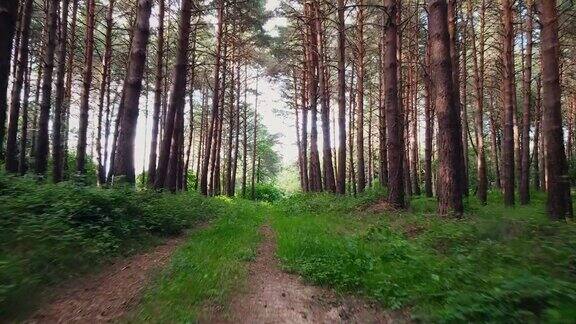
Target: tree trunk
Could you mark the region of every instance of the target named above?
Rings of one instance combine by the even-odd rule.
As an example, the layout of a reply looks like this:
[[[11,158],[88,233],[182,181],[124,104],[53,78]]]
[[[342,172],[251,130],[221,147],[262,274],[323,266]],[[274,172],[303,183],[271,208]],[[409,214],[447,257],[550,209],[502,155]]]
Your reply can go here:
[[[307,3],[305,8],[308,25],[308,38],[307,42],[308,48],[308,93],[309,105],[311,113],[310,146],[309,177],[310,185],[310,190],[314,192],[322,191],[322,183],[319,156],[317,140],[318,136],[317,122],[318,118],[318,92],[319,72],[318,41],[316,21],[317,20],[316,11],[317,1],[311,3]]]
[[[28,117],[30,88],[31,80],[30,82],[32,67],[32,59],[28,64],[26,74],[25,72],[24,89],[22,109],[22,124],[21,137],[19,157],[18,168],[19,175],[23,175],[27,172],[28,166],[26,155],[28,144]]]
[[[398,37],[398,27],[396,18],[398,7],[398,0],[383,0],[388,14],[386,18],[385,30],[386,36],[384,61],[385,71],[386,121],[387,136],[388,166],[389,177],[388,178],[388,200],[390,204],[396,208],[405,208],[404,194],[403,163],[404,150],[402,143],[403,131],[398,96],[398,59],[397,55]]]
[[[463,213],[462,192],[462,185],[458,183],[462,176],[460,171],[463,158],[461,149],[462,138],[460,124],[460,113],[456,95],[452,70],[453,66],[450,57],[450,38],[447,21],[447,5],[446,0],[428,0],[429,24],[431,59],[431,69],[432,83],[435,100],[435,107],[438,123],[439,181],[438,202],[438,213],[442,215],[453,214],[459,215]]]
[[[563,220],[573,216],[568,169],[563,140],[562,127],[561,96],[559,69],[559,60],[560,50],[558,36],[558,14],[555,0],[539,1],[540,20],[542,24],[541,37],[541,60],[543,85],[542,92],[544,138],[545,138],[547,181],[547,204],[549,217],[553,220]]]
[[[460,81],[459,78],[459,68],[458,45],[457,41],[458,37],[456,24],[458,19],[457,14],[457,0],[449,0],[447,6],[447,16],[449,39],[449,52],[452,69],[451,73],[452,79],[454,98],[454,103],[457,109],[456,113],[460,115],[462,111],[459,88]],[[463,146],[468,144],[462,141],[464,137],[461,136],[460,140],[456,143],[453,149],[457,152],[455,153],[463,158],[457,162],[456,174],[459,180],[457,182],[463,195],[468,196],[468,168],[467,157],[464,156],[463,151]],[[461,118],[456,118],[456,124],[454,124],[455,129],[453,131],[461,135],[462,133],[462,125]]]
[[[8,127],[6,149],[6,162],[5,166],[7,172],[15,173],[18,172],[17,140],[18,126],[18,122],[20,110],[20,99],[25,76],[27,69],[29,48],[28,50],[30,28],[33,6],[33,0],[25,0],[22,9],[22,18],[20,26],[21,32],[21,42],[15,51],[19,53],[12,89],[10,111],[10,117]]]
[[[381,187],[387,186],[388,180],[388,154],[386,144],[387,140],[386,131],[385,92],[385,80],[384,75],[385,68],[384,64],[385,48],[384,46],[385,42],[385,33],[382,28],[380,37],[378,58],[379,66],[379,113],[378,115],[379,121],[379,181]],[[386,23],[386,15],[385,12],[382,16],[382,24]]]
[[[164,76],[163,70],[164,48],[164,26],[165,4],[165,0],[159,0],[158,34],[158,40],[156,58],[156,72],[155,79],[154,102],[151,139],[151,142],[148,169],[148,185],[153,186],[156,179],[157,153],[159,132],[159,126],[162,92],[162,83]]]
[[[365,64],[364,60],[365,56],[364,35],[364,22],[365,18],[364,7],[364,0],[359,0],[358,4],[357,27],[357,80],[356,84],[357,88],[356,99],[356,142],[357,164],[357,189],[360,193],[364,191],[366,183],[364,152],[364,100],[364,86]]]
[[[186,93],[186,84],[188,57],[188,49],[190,34],[190,25],[192,5],[191,0],[182,0],[180,17],[179,22],[178,43],[176,53],[176,59],[173,74],[173,79],[163,136],[161,144],[157,171],[154,186],[156,188],[166,188],[173,192],[176,190],[176,165],[179,154],[179,144],[182,137],[183,140],[183,116]]]
[[[337,4],[338,16],[338,80],[338,118],[339,138],[337,174],[337,192],[341,194],[345,194],[346,188],[346,122],[345,118],[346,110],[346,101],[345,58],[346,39],[345,30],[345,11],[344,0],[338,0]]]
[[[4,148],[5,127],[8,107],[7,96],[8,86],[10,71],[11,56],[16,23],[18,18],[18,1],[3,1],[0,5],[0,34],[0,160],[3,160]],[[51,16],[46,19],[50,20]]]
[[[110,0],[106,20],[106,25],[104,55],[102,66],[102,78],[99,91],[99,99],[97,123],[96,150],[97,158],[97,180],[99,185],[106,183],[106,175],[104,162],[105,156],[103,156],[102,147],[102,122],[104,110],[104,103],[110,81],[110,67],[112,51],[111,44],[114,4],[114,0]]]
[[[541,114],[542,116],[541,105],[541,78],[542,77],[538,76],[537,81],[537,91],[535,109],[535,119],[536,126],[534,134],[534,147],[533,145],[534,153],[533,157],[534,177],[534,186],[535,190],[539,191],[542,185],[540,180],[542,172],[540,163],[541,157],[544,153],[540,149],[540,143],[542,140],[542,136],[540,135],[542,131]]]
[[[220,73],[221,57],[224,11],[225,4],[223,0],[217,0],[217,18],[216,41],[216,51],[214,73],[214,88],[212,102],[211,123],[210,123],[206,139],[204,151],[205,151],[204,158],[202,165],[202,171],[200,181],[200,190],[202,194],[207,195],[208,193],[208,171],[211,155],[213,135],[219,113],[220,83]]]
[[[476,113],[475,124],[476,132],[477,168],[477,183],[478,181],[477,197],[481,204],[486,204],[487,200],[487,182],[486,161],[484,149],[484,123],[483,119],[484,99],[484,18],[485,4],[483,0],[480,16],[480,37],[479,52],[480,58],[478,58],[478,51],[476,45],[476,35],[473,27],[470,32],[472,48],[474,72],[474,85],[476,100]],[[475,26],[473,19],[472,1],[468,0],[468,18],[472,26]]]
[[[534,13],[531,0],[526,0],[527,11],[525,25],[526,43],[526,47],[524,67],[523,84],[523,103],[522,126],[521,166],[519,192],[520,204],[524,205],[529,203],[530,199],[529,187],[530,165],[530,122],[531,118],[530,114],[532,95],[531,87],[532,69],[532,31],[533,27],[532,16]]]
[[[40,112],[38,120],[37,142],[35,146],[35,172],[39,174],[44,174],[47,168],[49,144],[49,125],[53,75],[57,25],[57,16],[59,0],[49,0],[46,19],[47,39],[44,49],[42,87],[42,93],[40,107]]]
[[[93,72],[92,69],[94,45],[94,32],[95,24],[94,20],[95,10],[95,0],[88,0],[87,7],[87,14],[85,46],[85,62],[83,74],[83,84],[80,103],[80,111],[77,148],[76,171],[81,174],[85,173],[85,166],[89,110],[90,110],[89,101]]]
[[[502,41],[503,45],[502,57],[503,61],[503,70],[504,74],[503,79],[503,134],[502,157],[502,183],[504,195],[504,205],[513,207],[515,199],[514,194],[515,183],[514,132],[514,74],[513,49],[513,22],[512,3],[508,0],[502,0],[502,15],[504,30]]]
[[[258,120],[258,77],[256,77],[255,101],[254,114],[253,138],[252,151],[252,157],[251,190],[251,198],[254,199],[255,197],[255,179],[256,169],[257,147],[257,142]]]
[[[134,156],[134,144],[139,112],[139,99],[142,87],[142,81],[146,57],[146,50],[150,32],[149,23],[152,5],[152,0],[139,0],[134,31],[131,44],[129,63],[129,67],[125,81],[124,92],[121,105],[123,112],[118,112],[122,117],[120,121],[116,152],[114,159],[114,182],[122,182],[135,183]]]
[[[327,62],[328,61],[325,46],[324,27],[322,23],[323,16],[319,5],[316,4],[315,13],[316,28],[318,32],[319,54],[320,55],[318,72],[319,76],[319,86],[321,93],[321,114],[323,141],[323,167],[324,175],[323,179],[324,189],[333,193],[336,193],[336,187],[332,154],[330,127],[330,100],[328,91],[329,85],[327,78],[328,71]]]
[[[434,125],[433,102],[431,84],[430,75],[430,47],[428,44],[426,47],[424,82],[425,96],[425,138],[425,193],[427,197],[433,197],[432,170],[433,130]]]
[[[182,153],[181,149],[181,145],[184,135],[184,111],[186,92],[186,86],[188,66],[188,50],[191,28],[190,24],[192,9],[192,0],[182,0],[180,14],[179,22],[178,43],[176,51],[176,57],[173,74],[173,79],[169,102],[167,121],[161,148],[155,185],[156,188],[165,188],[175,193],[177,187],[178,161]]]

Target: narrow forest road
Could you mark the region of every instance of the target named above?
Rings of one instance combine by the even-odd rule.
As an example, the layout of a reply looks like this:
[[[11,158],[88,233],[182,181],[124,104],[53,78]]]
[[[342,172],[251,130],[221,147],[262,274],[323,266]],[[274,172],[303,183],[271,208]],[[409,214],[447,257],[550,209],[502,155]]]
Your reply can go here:
[[[214,319],[209,316],[203,319],[202,322],[211,323],[394,323],[402,321],[376,307],[358,298],[338,296],[330,290],[304,284],[297,275],[287,273],[282,271],[275,256],[276,245],[273,229],[268,225],[264,225],[261,229],[263,240],[258,250],[256,259],[249,266],[248,282],[246,291],[233,296],[228,314],[224,317]]]
[[[45,304],[28,319],[25,323],[94,323],[111,322],[122,317],[138,302],[146,285],[154,274],[168,263],[173,253],[186,239],[186,234],[178,237],[170,239],[146,252],[123,259],[107,267],[102,271],[95,274],[73,280],[57,288],[53,298]]]

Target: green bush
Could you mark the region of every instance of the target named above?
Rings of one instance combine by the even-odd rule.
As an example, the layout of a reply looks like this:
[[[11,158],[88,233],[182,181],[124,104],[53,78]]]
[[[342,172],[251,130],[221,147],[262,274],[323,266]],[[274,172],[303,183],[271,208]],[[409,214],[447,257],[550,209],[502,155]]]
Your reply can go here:
[[[247,191],[248,198],[253,200],[262,201],[272,202],[280,200],[284,197],[284,193],[277,187],[271,183],[260,183],[255,185],[254,195],[253,196],[249,187]]]
[[[32,178],[20,178],[0,174],[0,253],[0,318],[22,312],[33,302],[31,291],[36,291],[40,288],[92,269],[96,266],[116,256],[132,253],[136,250],[155,243],[162,236],[177,234],[197,221],[208,217],[214,213],[214,205],[197,194],[187,193],[174,195],[149,192],[138,192],[127,189],[100,189],[66,182],[55,185],[43,184]]]

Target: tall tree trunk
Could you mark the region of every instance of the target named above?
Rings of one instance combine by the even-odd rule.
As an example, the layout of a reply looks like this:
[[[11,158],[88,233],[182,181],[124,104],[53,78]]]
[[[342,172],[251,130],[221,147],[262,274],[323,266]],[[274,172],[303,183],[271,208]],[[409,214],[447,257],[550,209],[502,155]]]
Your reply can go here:
[[[504,195],[504,205],[513,207],[515,199],[514,194],[515,183],[514,132],[514,73],[513,50],[513,21],[512,4],[510,0],[502,0],[502,16],[504,29],[502,41],[503,45],[502,57],[503,61],[503,70],[504,74],[503,81],[503,134],[502,157],[502,183]]]
[[[428,43],[426,47],[425,62],[424,80],[425,100],[424,106],[425,110],[424,116],[425,120],[425,193],[427,197],[433,197],[433,188],[432,177],[433,179],[432,164],[433,138],[434,119],[433,106],[434,99],[432,97],[430,69],[430,41],[427,40]]]
[[[561,102],[561,89],[560,84],[559,61],[560,50],[558,36],[558,14],[555,0],[539,1],[540,20],[542,24],[541,37],[541,61],[543,86],[542,91],[543,117],[543,124],[546,154],[547,184],[548,199],[547,204],[549,217],[553,220],[563,220],[573,216],[568,169],[563,140]]]
[[[387,186],[388,180],[388,154],[386,144],[387,140],[386,131],[385,92],[385,73],[384,75],[385,68],[384,64],[385,48],[384,46],[385,42],[385,32],[382,28],[379,43],[379,51],[378,55],[379,69],[379,78],[378,76],[379,84],[379,112],[378,116],[379,120],[379,180],[381,187]],[[386,13],[382,13],[382,24],[386,23]]]
[[[206,138],[204,159],[202,163],[202,171],[200,181],[200,190],[202,194],[207,195],[208,193],[208,171],[211,155],[213,135],[219,113],[220,91],[220,72],[221,58],[224,11],[225,3],[224,5],[224,0],[217,0],[217,18],[216,41],[216,51],[214,73],[214,86],[212,102],[211,122],[209,126],[208,133]]]
[[[164,76],[163,70],[164,48],[164,26],[165,4],[165,0],[159,0],[158,34],[158,40],[156,56],[156,67],[153,114],[150,151],[148,169],[148,185],[153,186],[155,182],[156,178],[157,154],[159,131],[159,126],[162,92],[162,83]]]
[[[323,169],[324,173],[323,182],[325,190],[335,193],[336,191],[336,187],[332,154],[330,127],[330,100],[328,91],[329,85],[327,78],[328,71],[327,62],[327,55],[325,45],[324,27],[322,23],[323,16],[319,5],[316,5],[315,12],[316,28],[318,32],[319,54],[320,55],[318,72],[319,76],[319,87],[321,92],[320,96],[321,100],[321,112],[323,143]]]
[[[63,132],[62,127],[64,116],[64,112],[66,111],[65,104],[65,64],[67,60],[67,53],[68,13],[68,0],[65,0],[61,3],[63,4],[62,15],[62,20],[60,28],[60,37],[57,50],[58,64],[56,75],[56,93],[54,114],[53,123],[53,153],[52,151],[53,166],[52,177],[54,182],[60,182],[63,178],[64,149],[63,140]],[[78,6],[74,2],[73,6]]]
[[[428,0],[429,24],[431,56],[431,70],[432,82],[435,100],[435,107],[438,123],[439,180],[438,205],[439,214],[444,215],[452,213],[459,215],[463,212],[462,193],[462,186],[458,182],[463,178],[459,169],[463,160],[462,151],[458,149],[462,142],[459,105],[457,101],[452,70],[453,66],[450,57],[450,38],[447,21],[447,5],[446,0]]]
[[[457,14],[457,0],[449,0],[447,7],[447,16],[449,39],[449,52],[452,69],[451,73],[454,97],[454,103],[457,109],[457,114],[461,114],[462,110],[460,99],[459,84],[460,84],[459,75],[458,39],[456,23],[458,19]],[[466,137],[461,137],[454,147],[455,153],[463,158],[457,161],[456,175],[458,178],[457,184],[464,195],[468,197],[468,168],[467,157],[464,157],[463,151],[463,146],[468,144],[462,140]],[[461,135],[462,133],[462,125],[461,118],[457,118],[454,131]]]
[[[253,138],[252,151],[252,167],[251,172],[252,170],[251,179],[251,198],[255,200],[255,186],[256,164],[256,160],[258,152],[257,151],[257,144],[258,122],[258,77],[256,77],[255,101],[254,114]]]
[[[15,173],[18,172],[17,140],[18,126],[18,122],[20,111],[20,99],[25,76],[27,69],[29,48],[28,50],[30,28],[33,4],[33,0],[25,0],[22,9],[22,17],[20,25],[21,33],[21,42],[17,47],[18,57],[11,97],[10,116],[8,127],[6,149],[6,162],[5,166],[7,172]]]
[[[248,145],[248,134],[247,130],[248,126],[248,106],[247,97],[248,85],[247,80],[248,76],[247,65],[246,63],[244,66],[244,84],[243,117],[243,146],[242,157],[243,163],[242,161],[243,166],[242,171],[242,182],[241,187],[242,197],[246,197],[247,179],[247,161],[248,149],[247,151]]]
[[[543,136],[540,135],[542,131],[542,127],[541,118],[542,114],[541,107],[541,78],[542,77],[538,76],[537,81],[537,89],[535,109],[535,114],[534,119],[536,126],[534,134],[534,147],[533,145],[534,153],[533,157],[534,179],[534,187],[538,192],[541,188],[542,184],[540,180],[542,172],[540,163],[541,157],[545,154],[540,149],[540,144]]]
[[[192,6],[191,0],[182,0],[179,23],[178,42],[176,53],[176,59],[174,67],[172,87],[170,94],[169,104],[166,119],[166,124],[164,128],[164,133],[161,144],[157,171],[154,186],[157,188],[166,188],[173,192],[176,188],[177,162],[180,153],[179,146],[181,139],[183,139],[183,119],[186,91],[186,85],[188,57],[188,49],[190,34],[190,25]]]
[[[345,32],[345,11],[344,0],[338,0],[337,4],[338,16],[338,81],[338,118],[339,138],[337,174],[337,192],[341,194],[345,194],[346,188],[346,116],[346,99],[345,60],[346,37]]]
[[[134,156],[134,144],[139,112],[139,99],[142,87],[142,81],[146,57],[146,50],[150,32],[149,23],[152,6],[152,0],[139,0],[133,37],[132,37],[129,62],[129,67],[124,87],[124,93],[121,105],[122,112],[117,112],[122,114],[120,119],[119,132],[114,160],[114,182],[122,182],[135,183]]]
[[[398,27],[396,18],[398,7],[398,0],[384,0],[384,5],[387,11],[385,27],[386,36],[384,61],[385,71],[386,121],[387,135],[388,167],[389,171],[388,184],[388,200],[391,205],[397,208],[404,208],[405,204],[404,197],[403,161],[404,151],[402,144],[403,131],[398,96],[398,63],[397,50],[398,42]]]
[[[310,182],[308,170],[308,109],[308,84],[307,77],[308,73],[307,69],[309,68],[306,56],[306,54],[304,54],[302,73],[301,101],[302,103],[302,138],[301,143],[302,147],[303,175],[303,179],[305,186],[304,191],[310,191]],[[304,52],[307,52],[304,46]]]
[[[476,112],[475,125],[476,131],[477,167],[477,183],[478,181],[477,197],[481,204],[486,204],[487,200],[487,182],[486,161],[484,147],[484,123],[483,119],[484,99],[484,18],[485,4],[483,0],[480,15],[480,39],[479,50],[476,46],[476,35],[473,27],[470,32],[472,48],[474,72],[474,85],[476,100]],[[472,1],[468,0],[468,16],[471,26],[475,26],[473,18]],[[479,52],[480,58],[478,58],[478,50]]]
[[[28,144],[28,130],[29,102],[30,88],[31,80],[30,82],[32,67],[32,61],[30,58],[25,75],[23,100],[22,109],[22,126],[21,135],[18,167],[18,171],[20,175],[24,175],[27,171],[28,167],[26,156]]]
[[[3,30],[0,33],[0,160],[3,160],[4,148],[5,127],[8,107],[7,96],[8,86],[10,71],[11,56],[13,44],[13,39],[18,16],[18,1],[3,1],[0,5],[0,30]]]
[[[52,86],[56,40],[57,28],[57,16],[59,0],[49,0],[46,20],[47,38],[44,50],[42,88],[42,93],[40,107],[40,112],[38,121],[37,142],[35,146],[35,172],[39,174],[44,174],[47,168],[49,144],[49,139],[48,132],[50,113]]]
[[[111,44],[114,4],[114,0],[110,0],[106,18],[106,24],[104,56],[102,66],[102,79],[100,85],[97,124],[96,146],[97,164],[97,178],[98,184],[103,185],[106,181],[106,175],[104,162],[105,156],[103,156],[102,147],[102,131],[103,125],[104,103],[107,91],[110,81],[110,67],[112,51]]]
[[[316,19],[316,10],[317,2],[315,1],[307,4],[305,9],[308,26],[308,38],[307,42],[308,48],[308,93],[309,105],[311,113],[310,144],[309,178],[311,191],[317,192],[322,190],[322,183],[319,156],[318,147],[318,131],[317,127],[318,113],[318,92],[319,72],[318,43]]]
[[[76,32],[77,22],[78,0],[72,0],[72,11],[69,48],[67,52],[67,59],[66,66],[67,66],[64,97],[64,101],[62,115],[62,150],[63,172],[65,177],[68,166],[68,147],[69,125],[70,110],[74,67],[74,62],[76,55]]]
[[[85,173],[86,148],[87,143],[88,120],[90,107],[89,102],[92,79],[93,73],[92,69],[94,45],[94,32],[95,24],[94,20],[95,10],[95,0],[88,0],[87,7],[87,16],[85,46],[85,64],[84,66],[81,98],[80,105],[80,111],[77,148],[76,171],[81,174]]]
[[[364,0],[359,0],[358,4],[357,27],[357,77],[356,112],[356,137],[357,169],[357,180],[358,192],[363,192],[365,188],[366,182],[364,152],[364,129],[364,86],[365,64],[364,60],[365,56],[364,35],[364,27],[365,15]]]
[[[532,95],[531,87],[532,71],[532,31],[533,27],[532,16],[534,13],[531,0],[526,0],[527,11],[525,25],[526,43],[526,47],[524,67],[523,84],[523,103],[522,126],[521,166],[519,192],[520,204],[524,205],[529,203],[530,199],[529,187],[530,165],[530,124],[531,118],[530,114]]]

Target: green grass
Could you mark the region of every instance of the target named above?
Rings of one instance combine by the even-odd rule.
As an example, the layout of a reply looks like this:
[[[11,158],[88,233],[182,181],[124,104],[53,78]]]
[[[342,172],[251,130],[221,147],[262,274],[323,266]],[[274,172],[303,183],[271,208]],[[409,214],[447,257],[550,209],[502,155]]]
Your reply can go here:
[[[169,267],[163,271],[145,294],[142,303],[125,321],[137,323],[145,322],[162,323],[183,323],[196,322],[203,309],[213,307],[224,308],[232,292],[241,288],[247,273],[246,262],[252,259],[255,255],[257,245],[260,240],[259,229],[268,210],[266,205],[238,199],[215,198],[220,206],[217,219],[209,226],[193,233],[185,245],[179,249],[173,258]]]
[[[313,283],[332,287],[339,291],[355,293],[380,302],[388,309],[409,308],[414,318],[428,322],[500,322],[504,323],[537,322],[570,322],[576,318],[576,223],[550,223],[543,211],[543,197],[537,194],[529,207],[503,208],[499,195],[491,194],[489,206],[481,206],[471,197],[466,203],[468,212],[462,220],[441,218],[435,215],[436,204],[434,199],[416,198],[411,200],[411,212],[372,214],[365,207],[378,196],[371,193],[359,198],[324,195],[298,195],[276,204],[274,211],[273,224],[278,234],[278,253],[286,270],[299,273]]]
[[[31,178],[10,177],[0,172],[0,319],[16,318],[23,316],[35,306],[48,287],[57,283],[96,269],[114,258],[131,254],[155,244],[167,236],[176,234],[200,221],[213,217],[219,207],[211,200],[192,193],[174,195],[149,192],[137,192],[125,189],[101,189],[69,183],[62,183],[57,185],[41,183]]]

